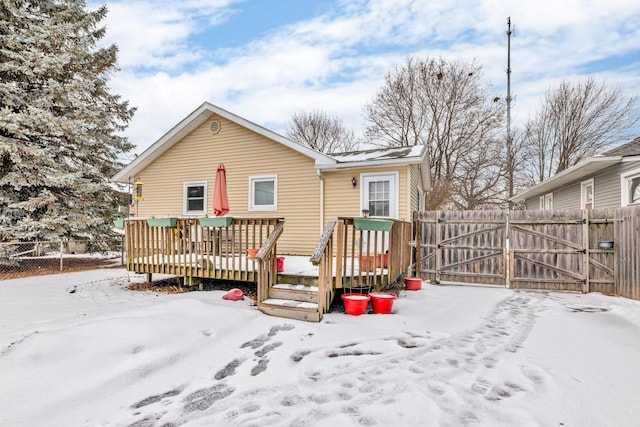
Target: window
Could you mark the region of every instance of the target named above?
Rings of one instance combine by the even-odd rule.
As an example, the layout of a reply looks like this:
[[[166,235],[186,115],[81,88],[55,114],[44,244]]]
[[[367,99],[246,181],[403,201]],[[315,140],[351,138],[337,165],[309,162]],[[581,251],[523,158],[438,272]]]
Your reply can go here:
[[[635,204],[640,202],[640,176],[636,176],[629,179],[629,197],[628,204]]]
[[[622,187],[621,192],[622,197],[621,200],[621,205],[624,206],[640,204],[640,169],[636,169],[622,175],[621,180]]]
[[[590,179],[581,183],[581,209],[594,209],[594,180]]]
[[[539,197],[539,209],[542,210],[549,209],[553,209],[553,193],[549,193],[547,194]]]
[[[206,215],[207,197],[207,182],[188,182],[184,184],[184,199],[183,210],[185,215]]]
[[[273,211],[277,210],[277,176],[257,176],[249,178],[249,211]]]
[[[397,199],[398,187],[397,189],[398,177],[398,173],[392,173],[388,174],[365,174],[361,175],[361,209],[369,209],[369,216],[393,217],[397,217],[398,213]]]

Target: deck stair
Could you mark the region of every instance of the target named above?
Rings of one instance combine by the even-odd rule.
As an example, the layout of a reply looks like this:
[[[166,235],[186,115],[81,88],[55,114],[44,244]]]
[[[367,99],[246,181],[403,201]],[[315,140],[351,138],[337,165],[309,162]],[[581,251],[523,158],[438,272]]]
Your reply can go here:
[[[286,318],[315,322],[319,322],[321,319],[318,306],[318,287],[301,284],[292,284],[280,283],[269,288],[269,298],[257,304],[259,309],[266,314]]]

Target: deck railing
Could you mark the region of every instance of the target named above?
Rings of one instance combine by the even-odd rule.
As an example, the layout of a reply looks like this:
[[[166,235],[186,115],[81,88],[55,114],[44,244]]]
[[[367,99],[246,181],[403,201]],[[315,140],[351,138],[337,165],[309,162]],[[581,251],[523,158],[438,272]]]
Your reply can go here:
[[[336,273],[336,288],[378,290],[390,285],[407,272],[411,264],[411,222],[390,219],[393,223],[389,231],[356,229],[353,217],[340,217],[337,222]]]
[[[249,257],[247,250],[252,248],[262,249],[272,233],[279,228],[281,234],[283,218],[234,217],[228,225],[203,226],[198,218],[174,218],[172,223],[168,218],[166,224],[154,225],[152,220],[133,218],[124,221],[127,255],[127,268],[138,273],[147,273],[170,274],[184,276],[191,285],[194,278],[206,278],[258,282],[259,264],[263,262],[266,254],[262,253],[262,259]],[[275,241],[270,244],[275,259]]]

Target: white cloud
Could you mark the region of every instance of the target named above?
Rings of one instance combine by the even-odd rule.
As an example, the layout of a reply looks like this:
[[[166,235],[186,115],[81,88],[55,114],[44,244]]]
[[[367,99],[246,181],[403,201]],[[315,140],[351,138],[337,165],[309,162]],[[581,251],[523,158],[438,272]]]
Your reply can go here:
[[[516,121],[522,121],[537,108],[546,89],[564,79],[578,78],[589,72],[585,64],[600,60],[599,69],[590,71],[612,83],[620,83],[631,95],[640,93],[639,55],[640,31],[634,23],[640,22],[640,3],[622,0],[588,0],[521,2],[515,5],[510,0],[485,0],[480,2],[407,0],[392,2],[381,0],[336,2],[331,10],[310,19],[273,28],[266,35],[243,45],[206,52],[192,42],[198,33],[233,17],[241,3],[230,1],[149,1],[109,2],[108,41],[117,43],[121,48],[120,65],[123,70],[112,80],[112,88],[139,108],[127,134],[135,144],[146,147],[199,105],[207,100],[278,132],[283,132],[293,111],[320,109],[339,116],[359,133],[363,126],[362,108],[375,94],[382,83],[384,75],[408,55],[438,56],[469,61],[475,60],[483,67],[487,81],[493,83],[495,91],[506,91],[507,17],[511,16],[515,31],[512,41],[512,94],[515,99],[513,113]],[[609,57],[629,55],[635,53],[630,65],[607,64]]]

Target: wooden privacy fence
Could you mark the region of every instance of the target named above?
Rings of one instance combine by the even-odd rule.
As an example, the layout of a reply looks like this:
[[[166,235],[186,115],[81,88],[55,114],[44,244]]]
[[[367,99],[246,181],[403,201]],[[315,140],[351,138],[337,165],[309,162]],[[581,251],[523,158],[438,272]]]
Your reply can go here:
[[[618,295],[640,300],[640,248],[637,241],[640,236],[640,206],[615,209],[518,211],[440,211],[418,212],[414,214],[415,265],[416,275],[436,281],[468,282],[506,286],[510,288],[594,292]],[[614,242],[613,248],[601,247],[601,242]]]

